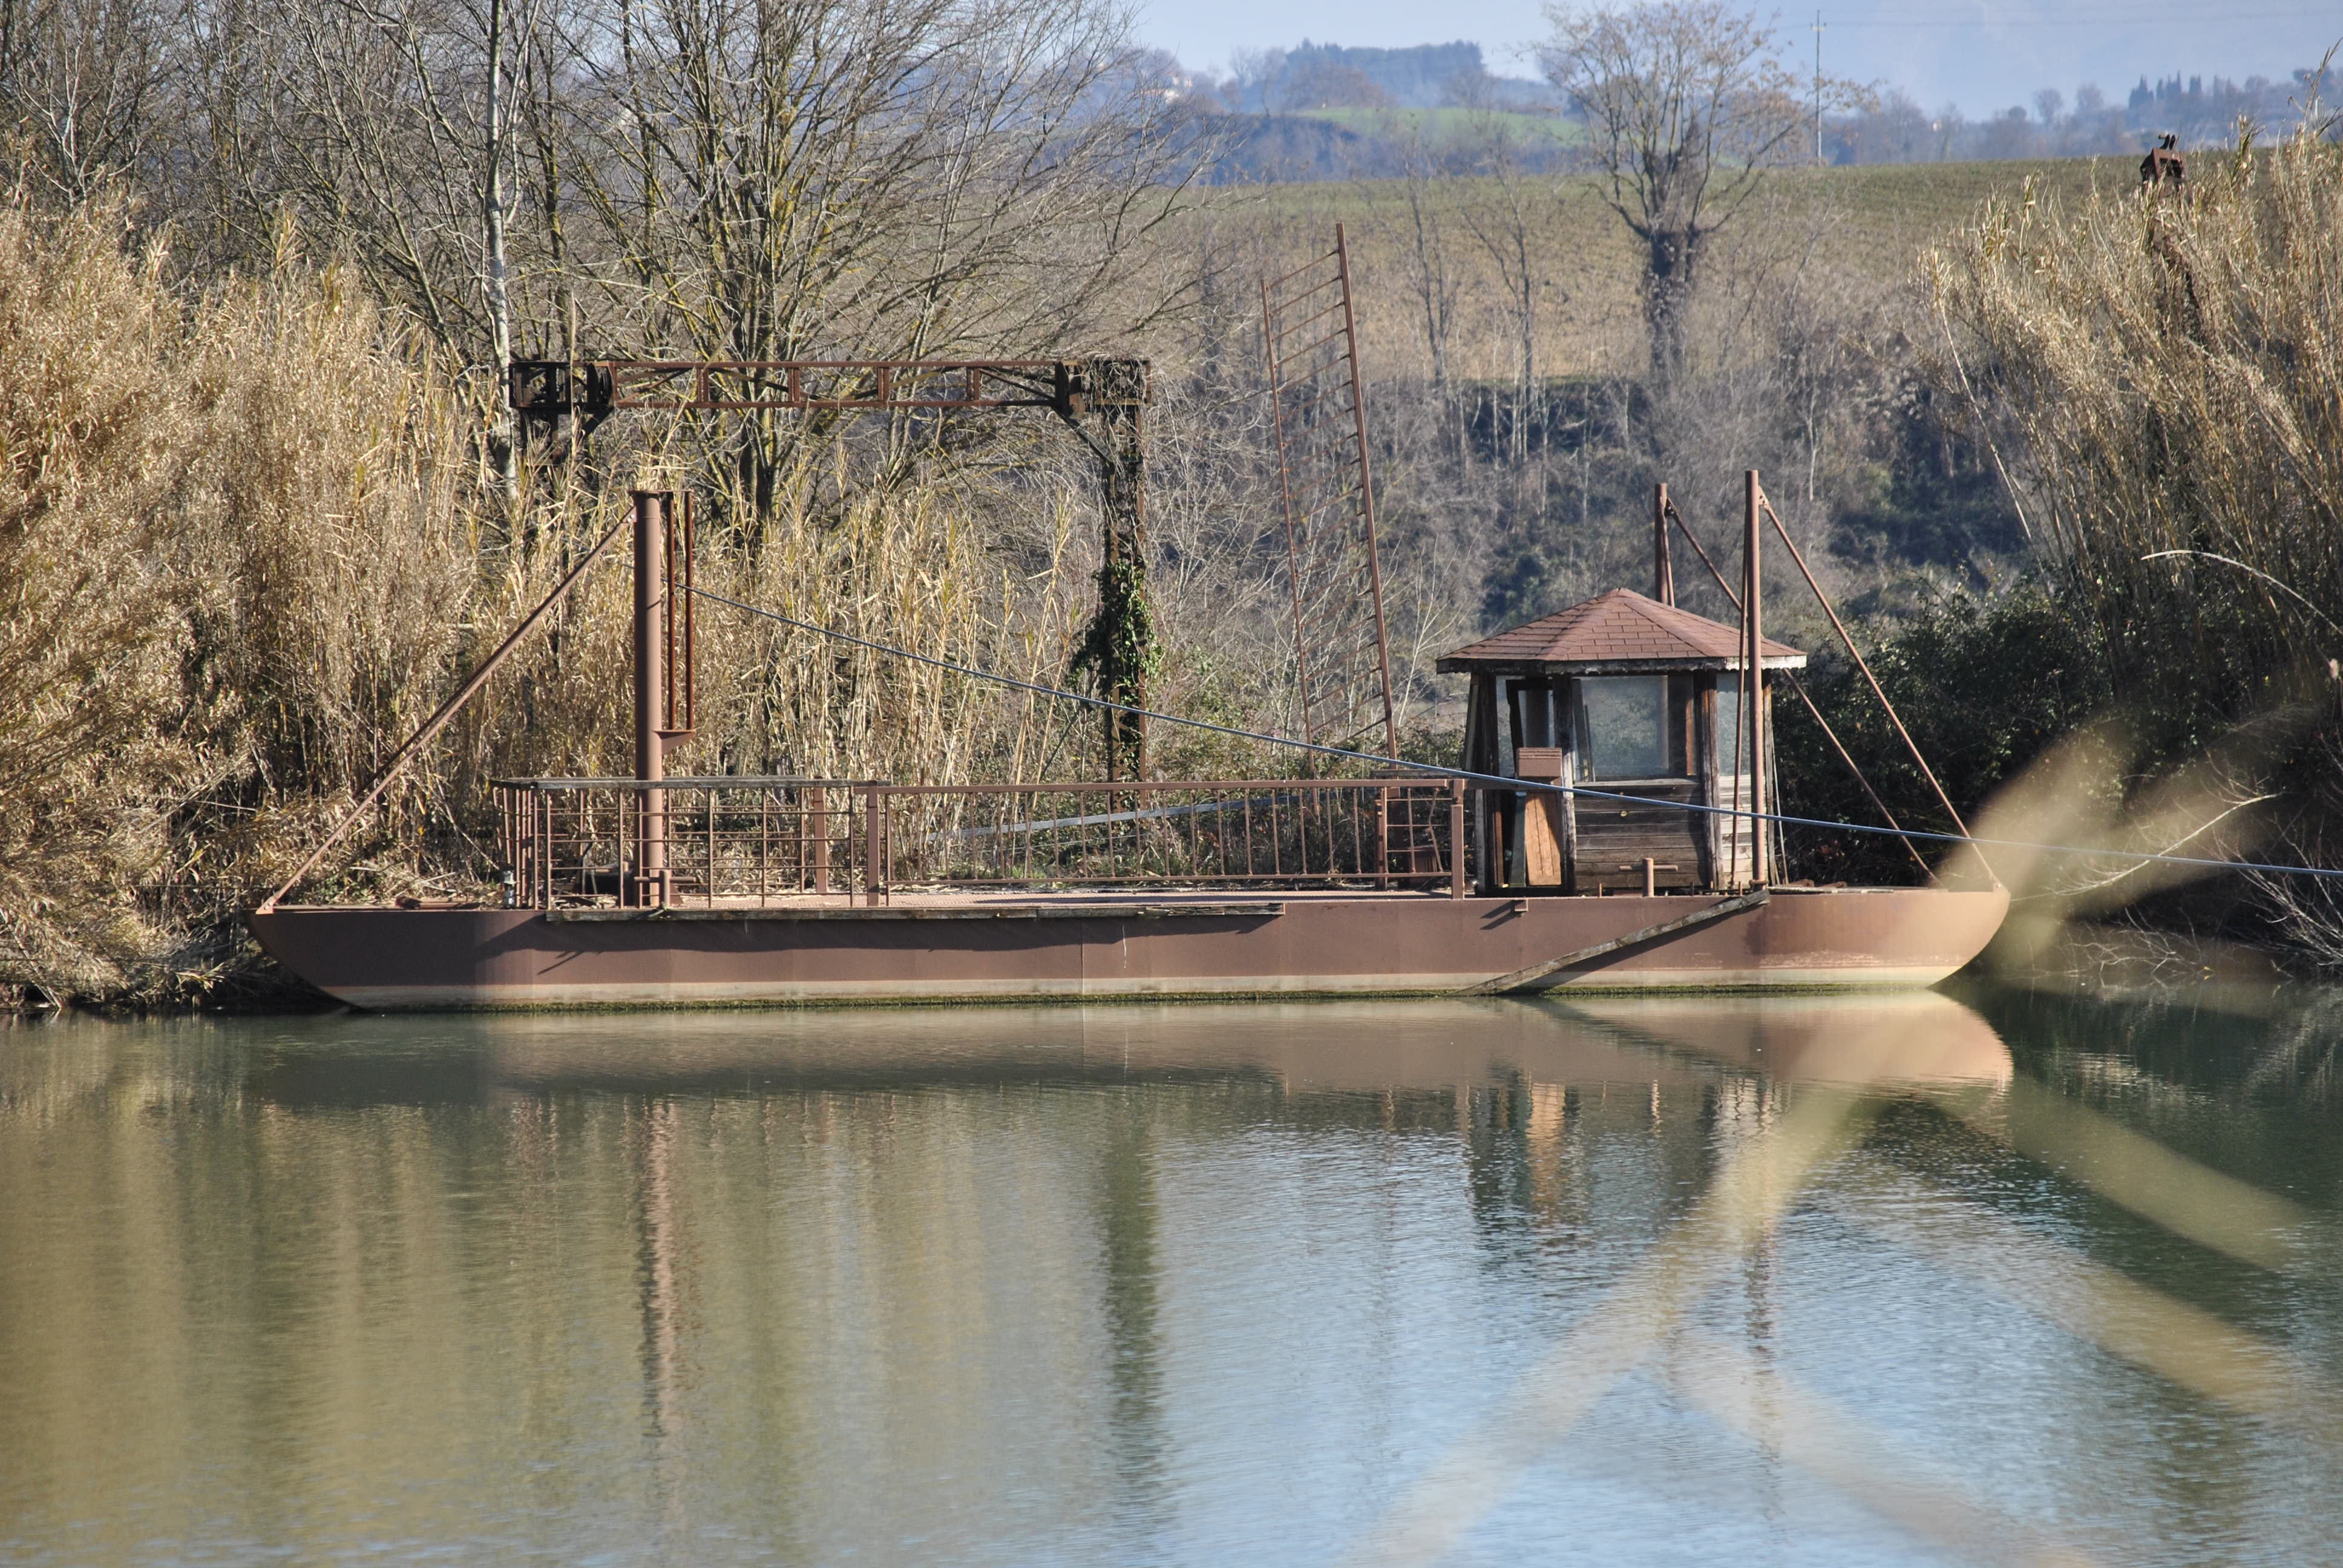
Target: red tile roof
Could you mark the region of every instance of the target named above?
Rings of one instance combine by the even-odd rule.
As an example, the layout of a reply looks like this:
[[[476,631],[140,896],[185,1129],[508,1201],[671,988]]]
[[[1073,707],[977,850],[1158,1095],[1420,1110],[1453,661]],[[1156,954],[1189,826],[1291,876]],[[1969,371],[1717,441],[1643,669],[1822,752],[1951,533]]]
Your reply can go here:
[[[1436,666],[1443,673],[1495,667],[1518,669],[1537,667],[1585,665],[1715,669],[1737,667],[1740,629],[1655,601],[1626,588],[1615,590],[1446,654]],[[1803,652],[1767,638],[1760,658],[1766,668],[1800,668],[1806,662]]]

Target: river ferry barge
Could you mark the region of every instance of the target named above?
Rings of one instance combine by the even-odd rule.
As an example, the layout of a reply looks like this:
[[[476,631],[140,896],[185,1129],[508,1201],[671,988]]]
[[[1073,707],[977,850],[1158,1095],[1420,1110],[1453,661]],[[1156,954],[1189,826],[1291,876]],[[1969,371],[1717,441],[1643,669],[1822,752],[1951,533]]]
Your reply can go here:
[[[1926,987],[1974,960],[2001,925],[2008,898],[2002,888],[1783,886],[1768,708],[1775,680],[1805,664],[1803,653],[1761,636],[1754,591],[1738,628],[1674,606],[1664,561],[1656,598],[1618,589],[1451,653],[1439,668],[1470,677],[1463,754],[1449,777],[1393,771],[1376,777],[931,785],[779,777],[666,777],[665,751],[689,727],[665,654],[675,639],[671,497],[646,492],[636,498],[636,778],[512,779],[496,784],[506,894],[499,907],[263,905],[250,927],[277,961],[335,999],[366,1009],[520,1008],[1594,990],[1840,990]],[[1755,561],[1757,489],[1752,475],[1748,555]]]

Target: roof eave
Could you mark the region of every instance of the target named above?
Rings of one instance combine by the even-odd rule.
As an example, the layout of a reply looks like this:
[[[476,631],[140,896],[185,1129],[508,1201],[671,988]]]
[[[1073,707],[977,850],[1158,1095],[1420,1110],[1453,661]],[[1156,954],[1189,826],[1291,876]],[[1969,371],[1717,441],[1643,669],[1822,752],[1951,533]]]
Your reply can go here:
[[[1435,668],[1438,673],[1485,673],[1497,676],[1640,674],[1738,671],[1743,666],[1737,658],[1682,658],[1639,659],[1557,660],[1496,658],[1452,655],[1436,661]],[[1802,653],[1767,656],[1759,660],[1762,670],[1805,668],[1808,658]]]

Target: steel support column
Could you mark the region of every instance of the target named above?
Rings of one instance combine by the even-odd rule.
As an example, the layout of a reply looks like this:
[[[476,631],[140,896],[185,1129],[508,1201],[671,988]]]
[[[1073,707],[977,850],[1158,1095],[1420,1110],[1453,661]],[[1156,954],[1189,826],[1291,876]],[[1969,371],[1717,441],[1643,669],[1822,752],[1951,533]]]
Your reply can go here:
[[[635,538],[634,671],[636,778],[645,782],[659,782],[664,776],[661,699],[665,693],[664,649],[665,571],[668,513],[674,501],[672,493],[638,490],[633,493]],[[666,817],[664,791],[648,790],[641,792],[637,837],[633,905],[648,906],[666,902]]]

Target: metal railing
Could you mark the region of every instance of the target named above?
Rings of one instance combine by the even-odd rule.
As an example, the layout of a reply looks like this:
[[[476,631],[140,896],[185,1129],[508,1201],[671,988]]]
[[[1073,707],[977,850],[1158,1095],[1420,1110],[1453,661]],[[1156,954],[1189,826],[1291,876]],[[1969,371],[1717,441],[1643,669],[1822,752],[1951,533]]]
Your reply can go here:
[[[1306,886],[1439,891],[1463,897],[1463,780],[1285,779],[977,786],[895,786],[884,789],[886,859],[890,884],[959,887]]]
[[[868,829],[877,784],[870,781],[729,776],[642,781],[613,779],[543,779],[495,780],[503,859],[514,875],[515,902],[535,908],[603,907],[631,909],[768,905],[779,900],[867,895],[881,879]]]
[[[1466,892],[1464,782],[1373,779],[1202,780],[980,786],[894,785],[872,781],[727,776],[660,779],[549,779],[496,780],[502,858],[513,875],[513,903],[528,907],[641,909],[756,907],[828,897],[878,904],[896,890],[1286,887],[1430,891],[1461,899]]]

